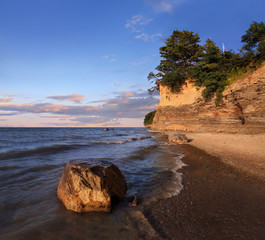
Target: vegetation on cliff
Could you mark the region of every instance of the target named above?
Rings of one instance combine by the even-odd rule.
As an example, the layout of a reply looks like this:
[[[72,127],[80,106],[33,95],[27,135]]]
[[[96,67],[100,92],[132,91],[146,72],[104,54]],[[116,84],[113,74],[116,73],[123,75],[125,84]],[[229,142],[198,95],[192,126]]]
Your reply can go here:
[[[145,115],[144,122],[145,127],[147,125],[149,125],[153,123],[153,121],[156,111],[151,111],[153,112],[149,112],[149,113]]]
[[[148,75],[148,79],[157,85],[149,90],[158,89],[159,84],[169,86],[173,92],[179,91],[183,83],[188,79],[195,83],[198,87],[204,87],[202,94],[202,96],[209,99],[216,95],[216,104],[218,105],[222,100],[222,93],[227,85],[229,85],[229,79],[245,72],[254,70],[258,66],[265,60],[265,25],[262,21],[261,23],[253,22],[250,27],[242,37],[241,42],[245,43],[238,54],[231,50],[223,51],[211,40],[209,38],[203,46],[199,45],[200,41],[199,35],[190,31],[181,31],[175,30],[170,38],[166,39],[165,44],[167,45],[160,47],[160,54],[163,59],[161,60],[159,65],[156,68],[156,73],[152,72]]]
[[[200,58],[202,55],[202,48],[199,44],[200,39],[198,33],[195,34],[191,31],[181,31],[175,30],[170,38],[166,39],[166,45],[160,48],[160,55],[164,58],[157,67],[156,69],[158,72],[156,73],[150,72],[148,78],[150,80],[154,79],[156,83],[158,82],[164,85],[168,85],[173,91],[179,91],[181,86],[185,81],[188,77],[188,73],[191,68],[198,63]]]

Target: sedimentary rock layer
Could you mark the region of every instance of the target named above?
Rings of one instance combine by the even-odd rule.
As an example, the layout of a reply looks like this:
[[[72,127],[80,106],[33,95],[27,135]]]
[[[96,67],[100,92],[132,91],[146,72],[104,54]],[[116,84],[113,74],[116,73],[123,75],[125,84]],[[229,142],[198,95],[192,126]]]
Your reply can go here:
[[[158,130],[178,130],[204,132],[244,133],[248,134],[263,133],[265,132],[265,64],[263,66],[251,74],[231,84],[223,93],[223,103],[217,107],[215,104],[214,99],[208,101],[201,97],[201,90],[188,81],[186,85],[184,85],[179,93],[173,93],[165,86],[160,86],[160,90],[161,100],[157,107],[155,118],[151,127]]]

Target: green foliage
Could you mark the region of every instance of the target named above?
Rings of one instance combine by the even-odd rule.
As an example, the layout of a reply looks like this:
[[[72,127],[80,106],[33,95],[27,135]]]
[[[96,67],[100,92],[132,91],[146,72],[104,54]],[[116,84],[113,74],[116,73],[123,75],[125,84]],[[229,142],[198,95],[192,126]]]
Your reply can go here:
[[[170,87],[174,91],[179,91],[181,86],[185,81],[188,76],[188,72],[191,67],[198,63],[200,57],[202,53],[202,47],[198,44],[200,41],[199,35],[197,33],[195,34],[191,31],[181,31],[175,30],[172,34],[170,38],[166,39],[165,44],[167,45],[160,47],[160,54],[163,59],[157,67],[156,70],[159,72],[155,73],[151,72],[148,77],[148,80],[152,80],[157,84],[161,83],[162,85],[166,85]]]
[[[244,66],[236,68],[233,68],[230,72],[228,76],[228,80],[229,84],[230,84],[238,80],[239,79],[244,77],[251,73],[256,69],[256,65],[252,66],[248,66],[244,67]]]
[[[254,21],[250,26],[250,27],[243,36],[242,35],[241,41],[245,43],[242,48],[241,51],[244,51],[251,52],[253,57],[257,59],[265,59],[265,24],[262,22],[258,23]]]
[[[216,95],[215,103],[217,105],[222,102],[222,93],[227,85],[239,78],[253,71],[265,61],[265,25],[262,21],[261,23],[253,22],[250,27],[242,37],[242,41],[244,44],[239,54],[232,51],[223,52],[212,40],[208,39],[203,47],[199,45],[200,39],[198,34],[191,31],[174,31],[170,38],[166,39],[165,46],[160,47],[160,54],[162,59],[156,69],[156,73],[151,72],[148,77],[148,81],[152,81],[157,85],[150,90],[158,89],[158,84],[169,86],[173,92],[179,91],[184,82],[189,78],[199,87],[203,87],[202,96],[209,99]]]
[[[215,44],[212,40],[208,39],[204,47],[204,53],[199,64],[195,66],[190,70],[190,74],[196,84],[200,87],[205,87],[201,95],[206,98],[211,98],[215,92],[218,92],[218,99],[217,103],[220,103],[222,96],[222,92],[226,85],[226,81],[227,77],[226,68],[227,62],[230,60],[221,51]]]
[[[149,112],[149,113],[145,115],[144,122],[145,127],[147,125],[149,125],[153,123],[153,121],[156,111],[151,111],[153,112]]]

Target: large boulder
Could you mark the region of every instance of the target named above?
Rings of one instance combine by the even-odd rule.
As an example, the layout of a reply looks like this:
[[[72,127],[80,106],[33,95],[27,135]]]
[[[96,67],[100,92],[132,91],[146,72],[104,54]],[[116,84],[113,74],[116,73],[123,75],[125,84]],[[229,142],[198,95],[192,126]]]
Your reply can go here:
[[[91,162],[80,162],[82,163],[70,162],[66,164],[66,165],[57,190],[57,196],[63,203],[67,209],[77,212],[99,211],[110,212],[111,208],[111,204],[113,200],[121,200],[125,195],[127,190],[127,186],[125,178],[117,166],[102,161],[98,162],[93,161]]]

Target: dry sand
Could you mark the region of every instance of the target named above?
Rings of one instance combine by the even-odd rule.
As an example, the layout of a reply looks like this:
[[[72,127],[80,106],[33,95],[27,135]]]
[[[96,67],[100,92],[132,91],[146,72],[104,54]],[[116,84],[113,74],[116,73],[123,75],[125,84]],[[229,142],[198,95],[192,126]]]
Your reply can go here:
[[[192,140],[190,144],[207,152],[212,155],[216,156],[222,159],[222,161],[243,171],[247,173],[260,178],[265,179],[265,134],[248,135],[236,134],[210,133],[186,133],[187,137]]]

